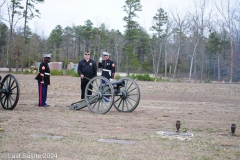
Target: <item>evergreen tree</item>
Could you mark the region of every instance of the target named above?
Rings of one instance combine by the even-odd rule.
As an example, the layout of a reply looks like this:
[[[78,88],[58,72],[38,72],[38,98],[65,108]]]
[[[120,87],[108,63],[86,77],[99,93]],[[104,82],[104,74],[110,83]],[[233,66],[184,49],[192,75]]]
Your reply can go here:
[[[126,70],[128,76],[129,74],[129,66],[131,58],[131,57],[135,57],[133,47],[134,49],[133,42],[136,37],[136,35],[138,24],[137,22],[133,20],[133,18],[138,17],[136,13],[136,12],[141,11],[142,11],[142,5],[140,4],[140,0],[126,0],[125,3],[126,3],[123,7],[124,11],[128,14],[122,19],[128,24],[124,27],[126,27],[126,33],[125,31],[128,41],[128,46],[124,49],[126,49],[126,54],[127,52],[125,59],[126,57],[126,64],[127,62]]]

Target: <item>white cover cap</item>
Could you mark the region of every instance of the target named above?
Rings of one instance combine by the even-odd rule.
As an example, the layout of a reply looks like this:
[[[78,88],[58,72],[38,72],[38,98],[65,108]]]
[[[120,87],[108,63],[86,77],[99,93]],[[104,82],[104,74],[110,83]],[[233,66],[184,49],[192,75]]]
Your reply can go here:
[[[51,54],[43,54],[44,59],[46,56],[46,58],[50,58],[51,56]]]
[[[103,56],[109,56],[111,54],[107,52],[103,52]]]

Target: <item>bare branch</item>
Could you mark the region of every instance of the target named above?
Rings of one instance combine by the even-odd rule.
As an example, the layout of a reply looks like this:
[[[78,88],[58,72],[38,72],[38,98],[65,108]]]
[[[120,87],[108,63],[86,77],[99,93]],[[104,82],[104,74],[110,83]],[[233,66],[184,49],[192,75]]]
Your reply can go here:
[[[7,0],[4,0],[2,4],[0,6],[1,8],[3,6],[6,1]]]

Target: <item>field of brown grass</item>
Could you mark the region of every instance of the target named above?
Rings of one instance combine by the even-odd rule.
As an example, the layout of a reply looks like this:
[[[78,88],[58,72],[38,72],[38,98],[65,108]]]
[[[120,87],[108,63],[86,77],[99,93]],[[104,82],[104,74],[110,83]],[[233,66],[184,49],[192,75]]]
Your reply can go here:
[[[0,159],[33,159],[88,160],[173,160],[177,159],[182,160],[240,160],[240,84],[202,83],[147,82],[141,81],[136,81],[140,88],[141,95],[141,99],[137,108],[132,113],[123,113],[119,112],[113,107],[105,115],[94,114],[87,108],[80,110],[70,110],[69,106],[73,103],[80,100],[80,80],[78,77],[60,76],[51,76],[51,82],[48,93],[48,102],[51,106],[46,108],[37,106],[38,98],[37,83],[34,79],[35,75],[25,75],[18,74],[14,75],[17,79],[20,87],[20,97],[17,105],[15,109],[11,111],[0,108]],[[194,137],[174,136],[168,136],[159,134],[160,131],[175,132],[176,128],[175,125],[177,120],[181,121],[180,133],[193,133]],[[234,136],[231,135],[230,124],[236,123],[237,128]],[[7,73],[1,72],[0,74],[3,78]]]

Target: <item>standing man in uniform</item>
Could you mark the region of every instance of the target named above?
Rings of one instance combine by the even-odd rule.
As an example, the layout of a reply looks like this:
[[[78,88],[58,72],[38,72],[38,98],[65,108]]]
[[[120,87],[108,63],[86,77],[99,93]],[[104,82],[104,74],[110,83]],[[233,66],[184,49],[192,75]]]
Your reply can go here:
[[[38,89],[39,99],[38,106],[41,107],[46,107],[51,106],[46,103],[47,99],[48,85],[50,85],[50,69],[48,64],[50,61],[51,54],[44,54],[44,58],[39,67],[39,72],[37,76],[35,78],[38,82]]]
[[[100,62],[98,64],[98,68],[101,69],[102,67],[102,72],[101,76],[105,77],[106,78],[111,81],[112,81],[113,77],[114,79],[115,71],[115,66],[114,61],[110,60],[109,55],[110,57],[110,53],[106,52],[103,52],[104,60],[100,60]]]
[[[112,81],[113,77],[114,79],[115,71],[115,66],[114,61],[110,60],[109,55],[110,57],[110,53],[106,52],[103,52],[104,60],[101,60],[101,57],[99,62],[98,65],[99,71],[102,67],[102,72],[101,76],[105,77],[106,78],[111,81]],[[106,98],[104,98],[105,103],[106,102],[109,102],[110,101],[110,97]],[[102,81],[103,85],[105,82],[103,79]]]
[[[81,79],[81,99],[84,99],[85,97],[85,89],[87,84],[90,80],[92,78],[96,76],[97,76],[97,66],[95,61],[91,59],[90,58],[90,52],[86,51],[84,55],[84,59],[79,62],[78,67],[78,73]],[[88,92],[89,96],[91,93],[89,90]]]

